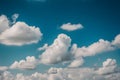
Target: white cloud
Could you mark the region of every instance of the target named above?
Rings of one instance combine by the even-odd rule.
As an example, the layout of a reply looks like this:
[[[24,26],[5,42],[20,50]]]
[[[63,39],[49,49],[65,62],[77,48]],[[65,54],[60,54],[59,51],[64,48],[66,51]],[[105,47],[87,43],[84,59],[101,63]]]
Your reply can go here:
[[[84,46],[80,48],[77,47],[77,44],[74,44],[72,50],[71,54],[72,53],[76,58],[82,57],[91,56],[101,53],[108,51],[111,51],[115,49],[116,48],[112,45],[111,44],[110,42],[106,40],[100,39],[99,41],[92,44],[87,47]]]
[[[68,48],[69,48],[71,44],[71,40],[70,37],[64,34],[59,34],[57,38],[54,40],[53,44],[50,45],[42,54],[43,55],[40,55],[41,62],[45,64],[54,64],[60,62],[67,59],[65,58],[68,58]]]
[[[48,48],[48,44],[44,44],[44,46],[37,49],[40,51],[46,50]]]
[[[41,34],[40,29],[33,26],[28,26],[26,23],[22,22],[18,22],[16,23],[11,27],[0,34],[0,42],[1,44],[10,45],[14,45],[19,46],[27,44],[37,43],[40,39],[41,41],[42,32]]]
[[[0,66],[0,71],[5,71],[9,68],[7,66]]]
[[[107,59],[107,60],[103,62],[103,67],[99,68],[98,73],[101,74],[107,74],[114,73],[117,67],[116,60],[114,59]]]
[[[66,23],[68,24],[63,24],[60,28],[64,30],[70,31],[79,30],[77,29],[82,29],[84,27],[80,24],[76,24]]]
[[[80,59],[76,59],[72,61],[68,67],[78,67],[82,65],[83,65],[84,61],[81,57]]]
[[[31,56],[28,56],[27,55],[26,60],[22,60],[18,61],[20,62],[16,61],[10,66],[10,69],[35,69],[37,65],[37,63],[38,63],[36,58],[33,56],[29,57]]]
[[[10,22],[5,15],[1,15],[3,16],[0,16],[0,43],[3,44],[8,45],[23,46],[21,45],[36,43],[40,40],[41,40],[42,34],[39,28],[34,26],[30,26],[28,25],[24,22],[17,22],[11,26],[9,24]],[[18,16],[18,14],[16,14],[14,15],[13,16],[14,21]]]
[[[0,33],[1,33],[7,29],[9,28],[9,21],[5,15],[1,15],[0,18]]]
[[[78,58],[90,56],[94,56],[94,55],[106,52],[115,50],[120,48],[120,35],[118,34],[112,42],[102,39],[99,39],[99,41],[95,42],[87,47],[85,46],[81,47],[77,47],[77,44],[73,44],[71,48],[71,51],[70,51],[73,56],[77,59]]]

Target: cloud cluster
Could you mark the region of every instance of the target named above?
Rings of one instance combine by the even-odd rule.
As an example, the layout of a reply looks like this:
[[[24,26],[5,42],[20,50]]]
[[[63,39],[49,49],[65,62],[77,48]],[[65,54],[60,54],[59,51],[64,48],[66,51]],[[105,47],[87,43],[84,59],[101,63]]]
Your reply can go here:
[[[20,22],[15,22],[17,17],[19,16],[16,14],[14,15],[13,16],[14,24],[11,26],[10,27],[10,22],[5,15],[0,16],[0,43],[3,44],[8,45],[23,46],[21,45],[36,43],[40,40],[41,40],[42,34],[39,28],[37,26],[37,28],[34,26],[30,26],[25,23],[26,22],[22,22],[18,21]]]
[[[84,61],[84,57],[97,55],[98,54],[103,53],[105,52],[114,50],[120,48],[116,46],[118,46],[118,44],[112,44],[119,38],[116,38],[116,37],[120,36],[118,34],[113,41],[112,42],[105,40],[101,39],[98,41],[92,44],[87,47],[84,46],[80,48],[76,46],[78,45],[77,44],[73,44],[71,47],[71,38],[65,34],[59,34],[52,44],[49,47],[48,44],[46,44],[42,47],[39,48],[39,50],[44,50],[43,52],[39,57],[39,59],[35,59],[35,57],[31,56],[33,57],[26,57],[26,60],[22,60],[18,62],[16,61],[9,67],[12,69],[16,69],[14,68],[21,69],[32,69],[36,68],[37,64],[48,64],[46,65],[51,64],[55,64],[63,62],[63,63],[66,62],[68,63],[68,67],[79,67],[83,65]],[[101,68],[103,69],[100,69],[100,71],[105,69]]]
[[[97,69],[91,68],[55,68],[51,67],[46,73],[40,73],[36,72],[30,75],[25,75],[21,73],[17,73],[16,75],[11,73],[7,71],[6,71],[2,73],[1,72],[0,79],[1,80],[119,80],[120,78],[120,72],[117,68],[117,65],[115,69],[117,70],[115,72],[115,70],[112,72],[107,72],[107,74],[99,74],[100,71],[101,73],[100,69],[106,67],[107,70],[107,68],[111,69],[108,67],[115,65],[116,65],[116,60],[112,59],[107,59],[104,63],[103,61],[103,66]]]
[[[11,65],[9,67],[5,66],[0,66],[0,80],[119,80],[120,78],[120,70],[115,59],[108,59],[105,61],[104,61],[102,66],[101,67],[93,68],[80,68],[81,64],[82,66],[84,62],[84,57],[93,56],[102,53],[115,50],[120,48],[120,34],[117,35],[114,40],[110,41],[104,40],[105,39],[100,39],[92,44],[88,46],[78,47],[77,44],[71,44],[72,39],[67,35],[62,33],[63,34],[59,34],[52,44],[48,46],[48,44],[42,45],[44,46],[37,49],[40,51],[42,50],[43,52],[39,57],[37,60],[34,56],[27,56],[25,60],[16,61]],[[21,21],[16,22],[16,18],[17,19],[19,15],[18,14],[14,14],[12,17],[13,21],[11,26],[11,23],[5,15],[1,15],[0,18],[0,42],[1,44],[10,45],[20,46],[22,45],[36,43],[40,40],[41,40],[42,34],[39,28],[32,26],[30,26],[24,22],[19,22]],[[38,64],[55,64],[63,62],[67,62],[66,61],[70,62],[68,63],[66,68],[51,68],[45,73],[40,73],[36,72],[30,75],[24,75],[23,73],[19,73],[13,74],[6,70],[15,69],[35,69]],[[80,24],[74,24],[69,23],[61,25],[61,29],[63,29],[69,31],[73,31],[78,29],[82,29],[84,27]]]
[[[92,56],[102,53],[115,50],[119,48],[120,44],[119,45],[120,34],[117,35],[114,40],[110,41],[112,42],[102,39],[100,39],[96,42],[95,42],[92,44],[86,47],[87,46],[79,47],[78,48],[77,44],[73,44],[71,47],[71,38],[65,34],[59,34],[57,38],[54,40],[53,45],[52,43],[49,47],[46,43],[42,48],[38,48],[41,50],[45,50],[40,56],[40,61],[44,64],[55,64],[61,62],[63,62],[69,60],[71,63],[67,66],[70,67],[77,67],[81,66],[84,62],[84,59],[83,58],[88,56]]]
[[[84,27],[80,24],[76,24],[66,23],[68,24],[63,24],[60,28],[67,31],[74,31],[80,29],[82,29]]]

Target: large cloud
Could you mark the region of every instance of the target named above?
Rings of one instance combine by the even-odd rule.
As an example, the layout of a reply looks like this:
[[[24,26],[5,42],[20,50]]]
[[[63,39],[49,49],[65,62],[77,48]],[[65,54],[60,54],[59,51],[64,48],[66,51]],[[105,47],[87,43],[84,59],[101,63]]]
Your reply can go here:
[[[68,24],[63,24],[60,28],[64,30],[70,31],[79,30],[77,29],[82,29],[84,27],[80,24],[76,24],[66,23]]]
[[[1,31],[0,36],[0,42],[1,44],[10,45],[21,46],[22,45],[36,43],[40,40],[41,40],[42,34],[39,28],[37,28],[34,26],[30,26],[28,25],[24,22],[17,22],[11,26],[9,26],[9,24],[7,23],[9,23],[8,19],[4,16],[0,16],[3,18],[0,18],[0,33]]]
[[[65,58],[68,58],[68,50],[70,46],[71,42],[71,41],[70,37],[64,34],[59,34],[57,38],[54,40],[53,44],[50,45],[42,54],[43,55],[40,55],[41,62],[45,64],[52,64],[60,62],[67,59]]]
[[[38,63],[36,58],[33,56],[29,57],[31,56],[27,56],[26,59],[27,60],[22,60],[18,61],[20,62],[16,61],[10,66],[10,69],[35,69],[37,64]]]

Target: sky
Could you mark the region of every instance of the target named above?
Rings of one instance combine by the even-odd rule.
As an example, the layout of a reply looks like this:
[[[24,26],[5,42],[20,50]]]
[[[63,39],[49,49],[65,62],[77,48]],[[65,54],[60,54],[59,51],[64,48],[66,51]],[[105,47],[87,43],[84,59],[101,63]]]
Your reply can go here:
[[[0,80],[27,80],[25,79],[32,80],[89,80],[120,80],[120,4],[120,0],[10,0],[0,0]]]

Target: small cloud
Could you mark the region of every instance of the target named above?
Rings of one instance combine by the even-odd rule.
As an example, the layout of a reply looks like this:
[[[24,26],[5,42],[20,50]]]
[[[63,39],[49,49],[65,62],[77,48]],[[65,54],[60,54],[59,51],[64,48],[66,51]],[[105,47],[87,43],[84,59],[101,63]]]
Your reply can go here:
[[[13,25],[16,21],[16,20],[19,16],[19,14],[16,14],[16,13],[12,15]]]
[[[38,51],[42,51],[47,49],[49,47],[48,44],[44,44],[43,46],[38,48]]]
[[[74,31],[80,29],[84,28],[83,27],[83,25],[81,24],[76,24],[66,23],[68,24],[63,24],[60,28],[67,31]]]

